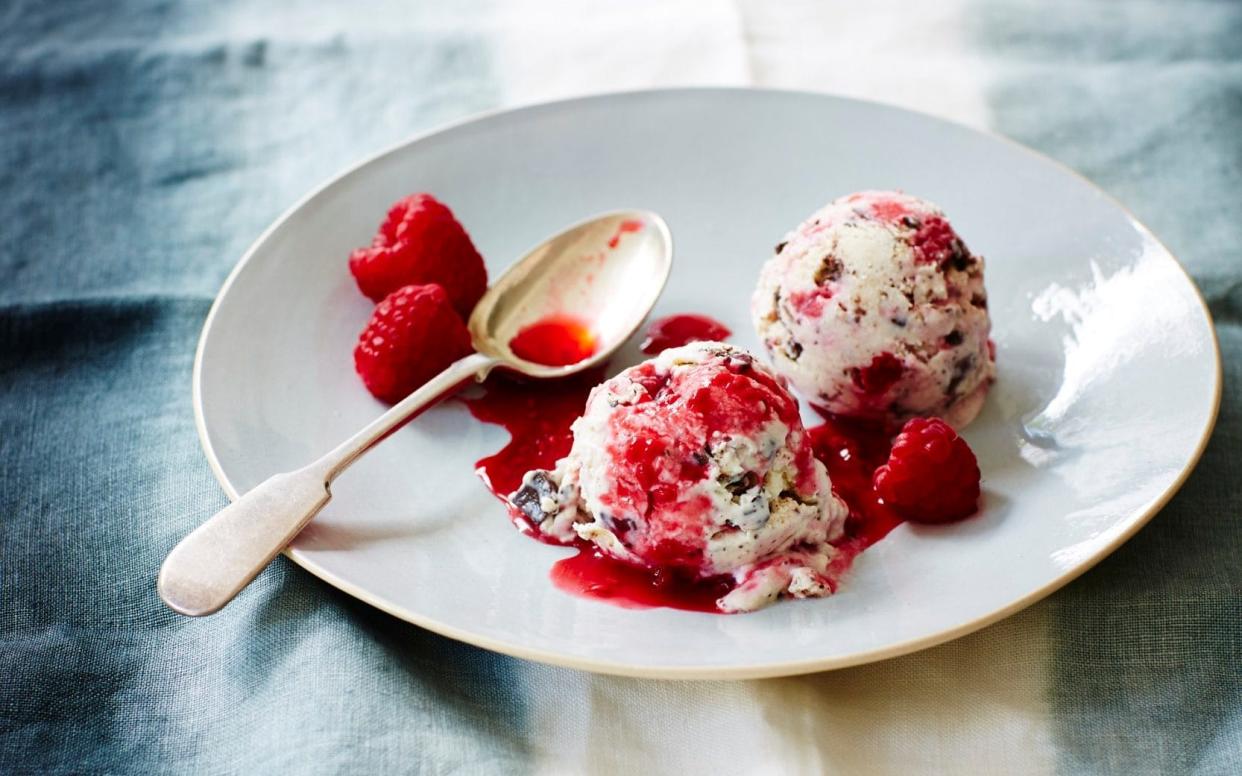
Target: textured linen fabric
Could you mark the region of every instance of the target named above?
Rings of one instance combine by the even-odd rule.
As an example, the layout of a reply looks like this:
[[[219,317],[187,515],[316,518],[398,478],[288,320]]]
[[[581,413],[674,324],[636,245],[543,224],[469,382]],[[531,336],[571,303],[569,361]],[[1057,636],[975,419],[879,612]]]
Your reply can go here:
[[[123,0],[108,4],[11,1],[0,9],[0,773],[95,773],[1237,773],[1242,766],[1242,405],[1237,390],[1242,355],[1242,4],[1208,0],[909,2],[570,2],[353,3]],[[487,108],[601,90],[688,84],[738,84],[813,89],[886,100],[1008,134],[1073,166],[1119,197],[1171,247],[1200,283],[1216,319],[1226,371],[1220,422],[1199,468],[1160,516],[1115,554],[1058,594],[995,626],[929,651],[855,669],[780,680],[674,683],[600,677],[515,660],[449,641],[370,609],[280,559],[233,605],[206,621],[180,618],[161,607],[153,587],[159,561],[180,536],[226,502],[198,447],[188,393],[194,345],[214,292],[244,249],[288,204],[347,164],[416,132]]]

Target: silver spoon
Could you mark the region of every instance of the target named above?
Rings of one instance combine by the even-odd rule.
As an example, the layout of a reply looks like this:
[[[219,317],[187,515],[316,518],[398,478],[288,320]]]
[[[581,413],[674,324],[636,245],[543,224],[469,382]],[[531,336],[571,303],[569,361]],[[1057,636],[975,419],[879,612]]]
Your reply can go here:
[[[608,213],[572,226],[531,250],[494,283],[475,308],[468,323],[476,352],[461,359],[318,460],[302,468],[267,479],[199,526],[170,551],[159,572],[158,591],[167,606],[189,617],[213,614],[233,599],[331,499],[330,484],[345,469],[425,407],[459,390],[472,380],[482,381],[498,365],[534,378],[556,378],[574,374],[602,362],[634,333],[661,294],[672,266],[672,242],[666,223],[655,213],[634,210]],[[590,325],[598,347],[590,358],[568,366],[547,366],[517,357],[508,343],[524,327],[556,313],[572,316]]]

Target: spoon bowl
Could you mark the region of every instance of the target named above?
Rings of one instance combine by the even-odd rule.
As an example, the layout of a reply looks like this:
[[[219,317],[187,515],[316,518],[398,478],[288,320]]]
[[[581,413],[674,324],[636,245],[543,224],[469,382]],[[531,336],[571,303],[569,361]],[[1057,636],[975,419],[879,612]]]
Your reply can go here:
[[[618,210],[580,222],[532,249],[494,283],[472,312],[468,325],[477,351],[497,358],[505,366],[532,377],[545,378],[563,377],[601,363],[636,331],[664,289],[672,266],[672,238],[667,226],[659,215],[645,210]],[[589,329],[595,347],[589,356],[570,365],[552,366],[528,360],[514,353],[510,343],[522,330],[551,316],[580,322]]]
[[[503,274],[485,294],[470,317],[469,327],[476,352],[457,361],[331,451],[301,469],[270,477],[192,531],[166,556],[156,584],[161,597],[172,610],[192,617],[214,613],[232,600],[331,499],[330,483],[347,467],[427,407],[502,366],[535,378],[561,378],[599,364],[621,346],[643,321],[662,292],[671,270],[672,242],[668,228],[659,216],[645,210],[614,211],[576,224],[535,247]],[[514,339],[529,327],[548,320],[571,320],[590,337],[590,344],[573,363],[551,365],[524,358],[514,352]]]

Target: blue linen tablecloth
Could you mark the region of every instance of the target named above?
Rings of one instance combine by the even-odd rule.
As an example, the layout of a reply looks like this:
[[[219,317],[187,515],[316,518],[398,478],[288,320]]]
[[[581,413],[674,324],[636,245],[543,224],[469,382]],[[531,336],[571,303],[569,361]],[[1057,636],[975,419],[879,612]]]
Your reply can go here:
[[[343,4],[124,0],[109,4],[12,0],[0,10],[0,674],[0,773],[521,773],[828,773],[991,772],[1236,773],[1242,771],[1242,400],[1242,4],[1211,0],[787,3],[682,1],[605,3],[546,0]],[[1199,468],[1160,516],[1118,552],[1055,596],[997,625],[934,650],[855,669],[779,681],[666,683],[602,677],[522,662],[449,641],[379,613],[278,559],[235,604],[210,620],[181,619],[160,606],[153,587],[159,561],[180,536],[226,502],[198,447],[188,393],[195,341],[216,289],[245,248],[291,201],[353,161],[416,132],[482,109],[597,90],[688,84],[736,84],[807,88],[886,100],[1006,133],[1075,167],[1123,200],[1184,260],[1208,299],[1222,343],[1226,384],[1219,424]]]

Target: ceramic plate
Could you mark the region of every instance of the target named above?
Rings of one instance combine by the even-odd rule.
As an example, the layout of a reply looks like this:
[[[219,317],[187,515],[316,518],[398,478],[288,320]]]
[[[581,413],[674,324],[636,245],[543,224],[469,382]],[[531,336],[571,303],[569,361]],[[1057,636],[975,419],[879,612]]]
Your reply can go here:
[[[391,201],[424,190],[450,203],[496,274],[545,236],[594,213],[626,207],[654,209],[670,224],[677,250],[673,274],[655,315],[697,311],[718,318],[735,330],[734,342],[759,351],[746,310],[758,269],[787,230],[828,200],[860,188],[902,189],[940,204],[973,250],[984,255],[1000,374],[983,413],[965,433],[983,468],[985,509],[974,519],[935,530],[904,525],[861,556],[836,595],[823,600],[781,602],[754,614],[724,616],[665,609],[627,609],[562,593],[548,580],[551,565],[572,552],[524,538],[474,474],[473,463],[505,445],[503,430],[474,421],[460,403],[450,401],[417,419],[337,480],[332,503],[298,538],[287,555],[314,575],[394,615],[450,637],[525,658],[609,673],[682,678],[774,676],[849,666],[913,651],[974,631],[1047,595],[1117,548],[1164,504],[1199,459],[1220,399],[1219,359],[1208,313],[1194,286],[1169,251],[1116,202],[1070,170],[1004,139],[893,107],[821,95],[753,90],[676,90],[599,96],[494,113],[412,140],[348,171],[304,199],[261,236],[227,280],[204,327],[194,378],[194,400],[204,449],[229,496],[315,458],[383,410],[353,375],[351,349],[372,308],[347,273],[346,255],[369,240]],[[619,368],[640,358],[631,342],[615,361]]]

